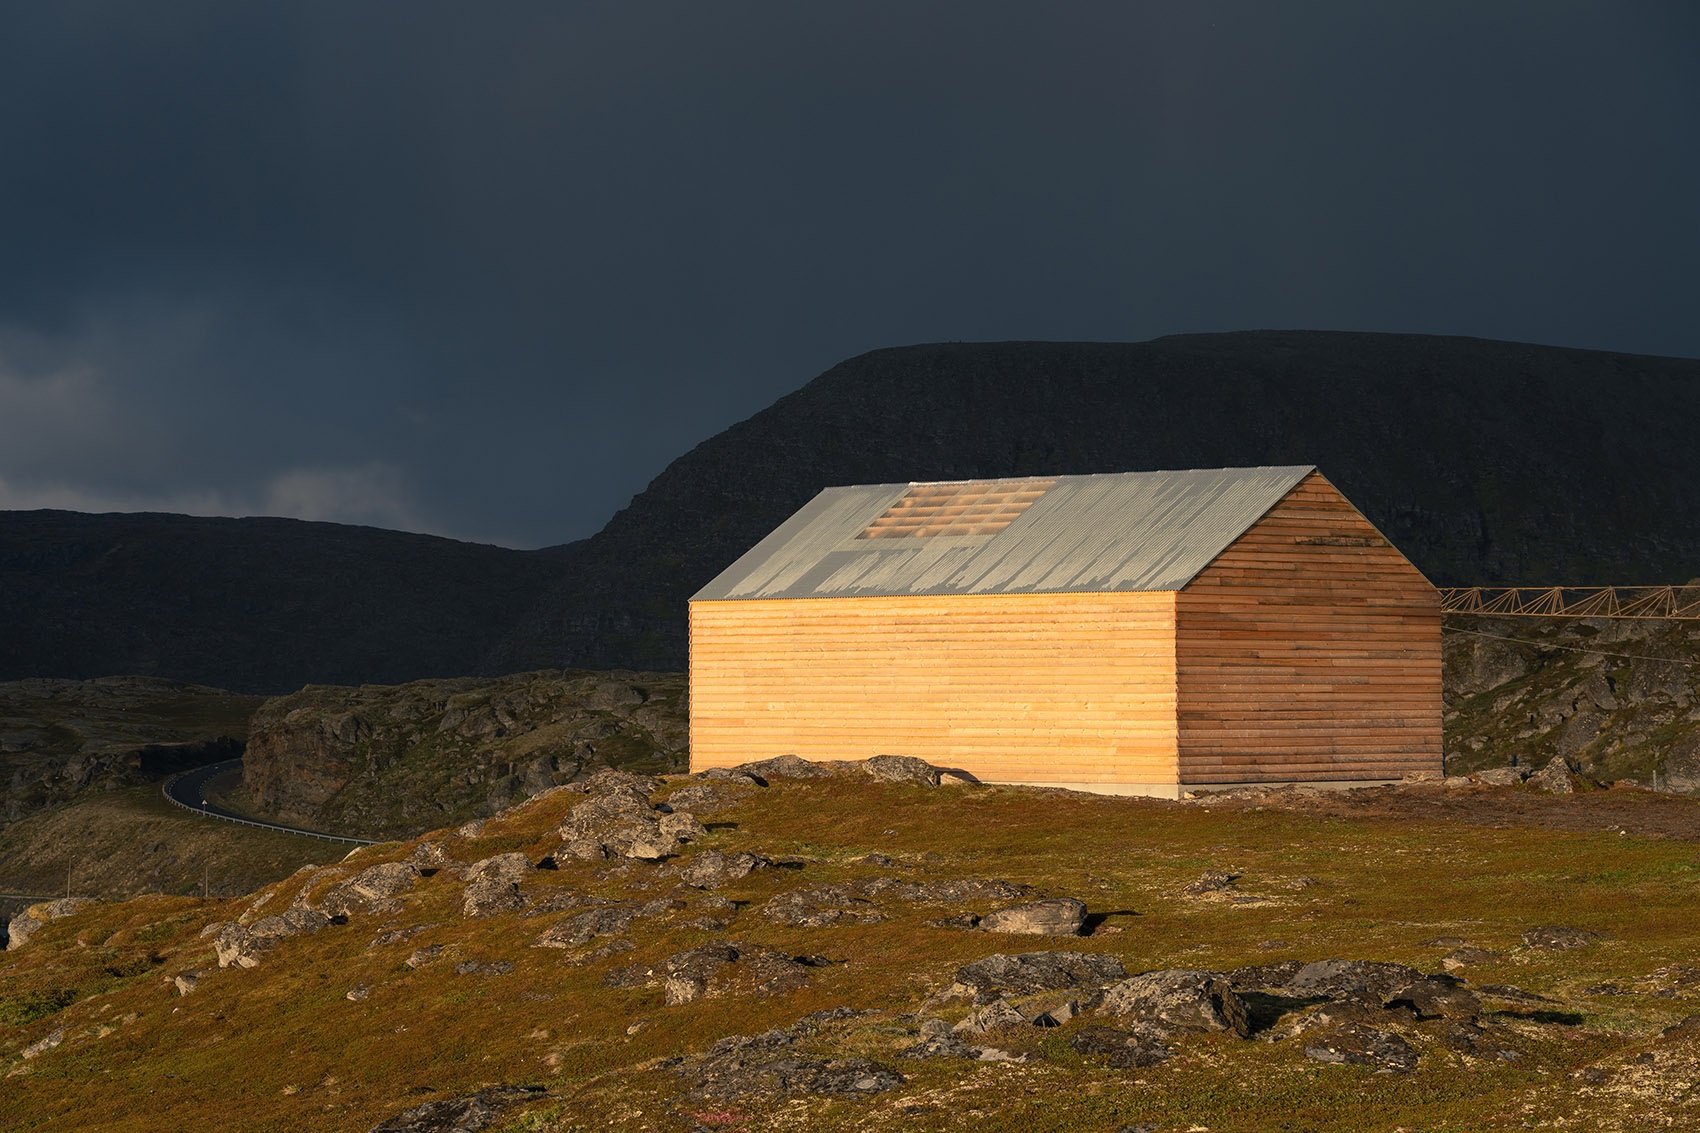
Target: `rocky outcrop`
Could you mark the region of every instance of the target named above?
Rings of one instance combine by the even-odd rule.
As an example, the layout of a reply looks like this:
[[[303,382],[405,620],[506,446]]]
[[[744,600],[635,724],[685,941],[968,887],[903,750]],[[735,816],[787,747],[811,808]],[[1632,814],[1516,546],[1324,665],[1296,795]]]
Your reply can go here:
[[[599,936],[615,936],[626,932],[636,920],[662,916],[685,907],[683,901],[662,897],[640,902],[628,902],[601,905],[558,922],[535,939],[531,947],[570,949],[578,947]]]
[[[247,925],[235,923],[225,925],[213,939],[220,968],[236,967],[249,968],[258,966],[265,954],[287,938],[316,933],[331,923],[331,918],[323,912],[304,905],[293,905],[282,913],[263,917]]]
[[[534,868],[525,854],[509,852],[480,860],[467,867],[464,874],[466,883],[462,897],[462,914],[469,918],[480,918],[521,909],[529,902],[520,891],[520,883]]]
[[[606,986],[625,987],[661,985],[667,1006],[679,1006],[699,999],[735,995],[763,997],[782,995],[803,986],[811,968],[826,963],[821,958],[793,956],[764,945],[737,941],[719,941],[674,953],[656,967],[638,964],[612,970],[603,977]]]
[[[1554,795],[1571,794],[1575,792],[1576,769],[1567,757],[1555,756],[1539,771],[1529,777],[1525,782],[1529,787]]]
[[[714,889],[742,878],[755,870],[771,868],[773,863],[764,856],[742,852],[727,854],[718,850],[711,849],[695,853],[678,869],[677,876],[682,883],[700,889]]]
[[[800,1033],[809,1033],[806,1019],[788,1029],[770,1031],[758,1036],[733,1035],[718,1041],[700,1056],[679,1061],[673,1068],[687,1088],[681,1099],[688,1102],[772,1099],[810,1095],[852,1098],[873,1096],[903,1085],[907,1079],[896,1071],[863,1057],[825,1058],[798,1055],[794,1050]]]
[[[1303,1051],[1307,1057],[1325,1062],[1361,1065],[1388,1071],[1409,1071],[1417,1065],[1417,1053],[1404,1038],[1397,1034],[1356,1023],[1352,1023],[1307,1041]]]
[[[12,918],[7,925],[6,950],[15,950],[23,947],[34,934],[47,924],[59,919],[73,915],[82,909],[97,902],[95,898],[68,897],[32,905]]]
[[[118,789],[157,781],[177,772],[242,756],[248,718],[263,700],[217,689],[146,677],[103,677],[90,681],[38,679],[0,682],[0,827],[32,814]]]
[[[1112,956],[1088,952],[1054,951],[1014,955],[996,954],[964,966],[957,971],[954,982],[934,999],[969,998],[980,1004],[991,1002],[1001,994],[1017,995],[1071,988],[1099,988],[1127,976],[1122,961]]]
[[[651,796],[660,786],[655,779],[605,769],[574,788],[590,796],[585,801],[574,806],[556,832],[564,841],[562,853],[570,857],[595,860],[612,856],[654,863],[678,853],[686,841],[706,834],[706,828],[691,814],[669,804],[652,804]]]
[[[1242,1038],[1250,1036],[1251,1027],[1246,1005],[1226,979],[1215,973],[1181,969],[1148,972],[1107,988],[1099,1012],[1136,1023],[1150,1033],[1163,1037],[1187,1032],[1228,1031]]]
[[[1526,787],[1551,794],[1569,794],[1581,781],[1611,783],[1626,779],[1663,790],[1700,790],[1700,640],[1692,632],[1693,622],[1629,619],[1459,618],[1444,637],[1446,769],[1450,775],[1492,772],[1484,781],[1513,786],[1526,778]]]
[[[997,910],[979,919],[978,927],[983,931],[1014,934],[1072,936],[1080,933],[1087,911],[1085,903],[1073,898],[1050,898]]]
[[[1102,1025],[1088,1025],[1071,1035],[1069,1045],[1077,1054],[1100,1059],[1111,1066],[1122,1069],[1136,1069],[1154,1066],[1172,1057],[1173,1052],[1153,1035],[1132,1033]]]
[[[544,1088],[533,1086],[493,1087],[462,1098],[428,1102],[405,1111],[373,1127],[369,1133],[476,1133],[494,1124],[508,1109],[517,1104],[543,1096]]]
[[[670,674],[546,672],[489,679],[426,680],[400,686],[312,687],[266,702],[254,715],[244,767],[244,786],[261,809],[288,823],[364,837],[404,837],[505,808],[525,798],[611,767],[651,772],[682,772],[687,741],[683,677]]]
[[[957,903],[980,900],[1007,900],[1030,891],[1028,887],[997,879],[953,879],[930,882],[918,882],[900,878],[878,877],[833,884],[814,884],[777,895],[761,908],[761,916],[778,924],[814,928],[845,924],[874,924],[892,915],[885,905],[895,902],[918,903]],[[1042,902],[1043,907],[1024,914],[1010,910],[1009,924],[1057,923],[1057,907]],[[1001,931],[1035,931],[1015,928]],[[1073,911],[1068,905],[1060,915]]]
[[[404,904],[397,896],[411,889],[421,874],[419,866],[409,861],[376,864],[335,885],[321,900],[321,908],[330,916],[347,916],[351,914],[377,915],[399,912]]]

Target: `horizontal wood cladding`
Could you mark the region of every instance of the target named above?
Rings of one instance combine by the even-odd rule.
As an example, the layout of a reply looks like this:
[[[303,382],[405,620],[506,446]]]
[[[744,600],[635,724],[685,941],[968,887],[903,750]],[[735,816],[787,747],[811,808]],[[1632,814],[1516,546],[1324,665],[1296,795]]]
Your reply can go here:
[[[691,767],[729,766],[791,752],[810,759],[864,759],[877,754],[909,754],[992,781],[1100,784],[1176,781],[1175,593],[875,597],[693,602],[690,608]]]
[[[1177,737],[1182,784],[1320,779],[1380,779],[1441,769],[1440,603],[1438,593],[1323,477],[1313,472],[1179,594],[1177,604]]]

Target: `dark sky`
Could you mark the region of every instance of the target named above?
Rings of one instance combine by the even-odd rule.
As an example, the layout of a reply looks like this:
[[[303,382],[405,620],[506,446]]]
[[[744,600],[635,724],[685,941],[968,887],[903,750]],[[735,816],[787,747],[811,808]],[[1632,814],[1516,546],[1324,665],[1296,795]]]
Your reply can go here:
[[[1160,334],[1267,327],[1462,334],[1648,353],[1700,356],[1700,4],[1606,1],[1027,3],[828,2],[305,2],[0,0],[0,506],[299,515],[534,547],[588,535],[675,456],[848,356],[883,346],[952,339],[1146,339]]]

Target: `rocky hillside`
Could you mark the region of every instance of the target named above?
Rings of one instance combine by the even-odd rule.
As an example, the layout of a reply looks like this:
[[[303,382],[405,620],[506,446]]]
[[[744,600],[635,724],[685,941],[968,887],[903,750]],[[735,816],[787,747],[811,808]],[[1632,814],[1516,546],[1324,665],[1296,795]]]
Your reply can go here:
[[[1700,574],[1700,441],[1687,423],[1700,418],[1700,362],[1470,339],[1404,335],[1260,331],[1162,338],[1146,343],[953,343],[880,350],[839,364],[795,393],[681,456],[592,539],[572,547],[571,571],[506,637],[489,663],[496,671],[564,664],[679,669],[686,658],[685,601],[701,586],[822,488],[834,484],[1265,464],[1315,463],[1437,584],[1664,584]]]
[[[1529,771],[1561,756],[1591,779],[1608,782],[1627,778],[1662,790],[1700,791],[1700,622],[1646,620],[1489,618],[1449,618],[1445,636],[1446,739],[1448,771],[1467,771],[1511,764]]]
[[[254,810],[287,823],[365,838],[412,836],[436,826],[490,814],[521,799],[608,767],[653,774],[684,771],[688,738],[683,675],[547,671],[492,679],[427,680],[398,686],[312,687],[266,702],[253,717],[242,785]]]
[[[283,693],[310,683],[392,682],[479,672],[485,655],[517,616],[561,577],[563,566],[556,558],[427,536],[345,525],[262,518],[228,519],[152,514],[84,514],[59,511],[0,512],[0,679],[34,677],[93,678],[121,672],[156,676],[255,693]]]
[[[572,667],[677,670],[685,666],[687,597],[824,486],[833,484],[1278,463],[1316,463],[1437,583],[1672,583],[1700,574],[1700,445],[1688,423],[1700,417],[1700,362],[1467,339],[1404,335],[1261,331],[1163,338],[1145,343],[953,343],[880,350],[848,361],[677,459],[593,538],[532,553],[363,528],[282,520],[0,512],[0,676],[85,677],[129,671],[275,694],[312,682],[349,684]]]
[[[110,677],[87,681],[37,679],[0,683],[0,828],[36,812],[64,805],[82,797],[160,779],[176,771],[241,756],[249,718],[263,699],[154,678]]]
[[[685,780],[603,773],[484,820],[302,870],[237,900],[152,897],[121,903],[42,902],[12,920],[0,967],[0,1124],[122,1133],[204,1127],[388,1133],[749,1130],[1291,1130],[1336,1133],[1693,1127],[1700,1118],[1700,974],[1689,958],[1700,803],[1628,789],[1549,795],[1461,780],[1355,792],[1262,791],[1177,802],[1096,797],[952,781],[916,761],[892,758],[830,767],[784,759]]]

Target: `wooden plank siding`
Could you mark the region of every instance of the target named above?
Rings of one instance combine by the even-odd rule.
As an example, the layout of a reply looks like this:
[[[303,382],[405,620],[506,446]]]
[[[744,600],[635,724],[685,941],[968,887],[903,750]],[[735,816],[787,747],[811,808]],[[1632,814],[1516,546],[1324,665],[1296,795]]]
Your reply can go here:
[[[695,770],[793,753],[812,760],[861,760],[877,754],[909,754],[992,781],[1097,784],[1176,782],[1175,591],[1107,594],[1044,594],[699,601],[690,604],[691,767]]]
[[[1180,783],[1393,779],[1411,772],[1441,771],[1440,599],[1437,590],[1318,473],[1313,472],[1179,593],[1177,605],[1178,746]]]

